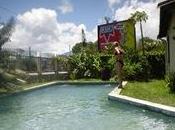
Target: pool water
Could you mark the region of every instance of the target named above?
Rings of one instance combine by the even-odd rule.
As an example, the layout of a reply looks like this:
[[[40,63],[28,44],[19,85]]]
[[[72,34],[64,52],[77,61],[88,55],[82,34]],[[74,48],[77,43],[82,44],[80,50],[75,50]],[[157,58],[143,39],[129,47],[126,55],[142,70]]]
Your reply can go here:
[[[44,88],[37,90],[19,94],[13,95],[6,97],[0,98],[0,130],[175,130],[175,118],[170,117],[157,113],[153,112],[129,105],[123,104],[121,103],[108,101],[107,94],[112,90],[114,86],[108,85],[55,85],[55,86]]]

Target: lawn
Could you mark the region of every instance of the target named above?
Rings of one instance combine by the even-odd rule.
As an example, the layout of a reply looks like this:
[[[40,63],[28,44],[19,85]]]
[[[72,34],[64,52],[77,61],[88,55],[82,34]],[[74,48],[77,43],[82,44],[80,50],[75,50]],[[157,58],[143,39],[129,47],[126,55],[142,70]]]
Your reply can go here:
[[[168,87],[166,87],[166,84],[164,80],[151,80],[153,81],[145,82],[129,82],[126,86],[122,91],[121,94],[124,95],[132,97],[149,101],[166,105],[174,106],[175,108],[175,94],[174,94],[170,92]]]

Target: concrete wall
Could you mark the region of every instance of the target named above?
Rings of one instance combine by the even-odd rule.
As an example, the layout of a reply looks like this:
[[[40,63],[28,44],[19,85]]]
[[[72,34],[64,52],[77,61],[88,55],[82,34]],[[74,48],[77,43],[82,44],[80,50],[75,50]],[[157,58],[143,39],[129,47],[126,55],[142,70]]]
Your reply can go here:
[[[170,55],[169,53],[170,57],[170,61],[169,70],[171,72],[175,72],[175,12],[173,12],[173,13],[170,25],[169,32],[168,30],[169,36],[169,47]]]

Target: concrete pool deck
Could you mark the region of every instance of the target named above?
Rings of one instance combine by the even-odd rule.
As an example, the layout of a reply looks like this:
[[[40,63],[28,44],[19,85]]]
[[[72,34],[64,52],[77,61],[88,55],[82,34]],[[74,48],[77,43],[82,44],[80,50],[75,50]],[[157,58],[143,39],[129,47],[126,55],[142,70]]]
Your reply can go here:
[[[151,101],[142,100],[126,96],[122,95],[120,95],[120,93],[122,89],[119,89],[117,86],[113,91],[108,94],[108,99],[110,100],[117,101],[133,105],[144,108],[145,109],[151,110],[157,112],[161,113],[166,115],[175,117],[175,107],[168,106],[156,103],[150,102]],[[126,82],[124,82],[124,85],[126,85]]]

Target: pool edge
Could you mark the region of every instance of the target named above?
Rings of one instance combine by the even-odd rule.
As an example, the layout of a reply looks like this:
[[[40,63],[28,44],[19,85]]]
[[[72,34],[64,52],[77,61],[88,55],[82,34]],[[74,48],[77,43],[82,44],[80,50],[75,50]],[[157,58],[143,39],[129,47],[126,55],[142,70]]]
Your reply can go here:
[[[66,84],[71,85],[84,85],[88,84],[93,85],[104,85],[109,84],[113,85],[118,83],[114,81],[53,81],[51,82],[46,83],[39,85],[35,85],[31,87],[25,88],[21,90],[17,90],[11,93],[6,93],[1,95],[0,93],[0,98],[3,97],[16,94],[21,93],[32,91],[42,88],[51,86],[52,85],[62,85]]]
[[[113,88],[115,89],[111,91],[108,95],[108,99],[113,101],[117,101],[133,105],[139,107],[150,110],[156,112],[161,113],[165,115],[175,117],[175,107],[164,105],[156,103],[151,102],[149,101],[133,98],[128,96],[120,95],[120,93],[122,89],[120,89],[117,87],[115,88]]]

